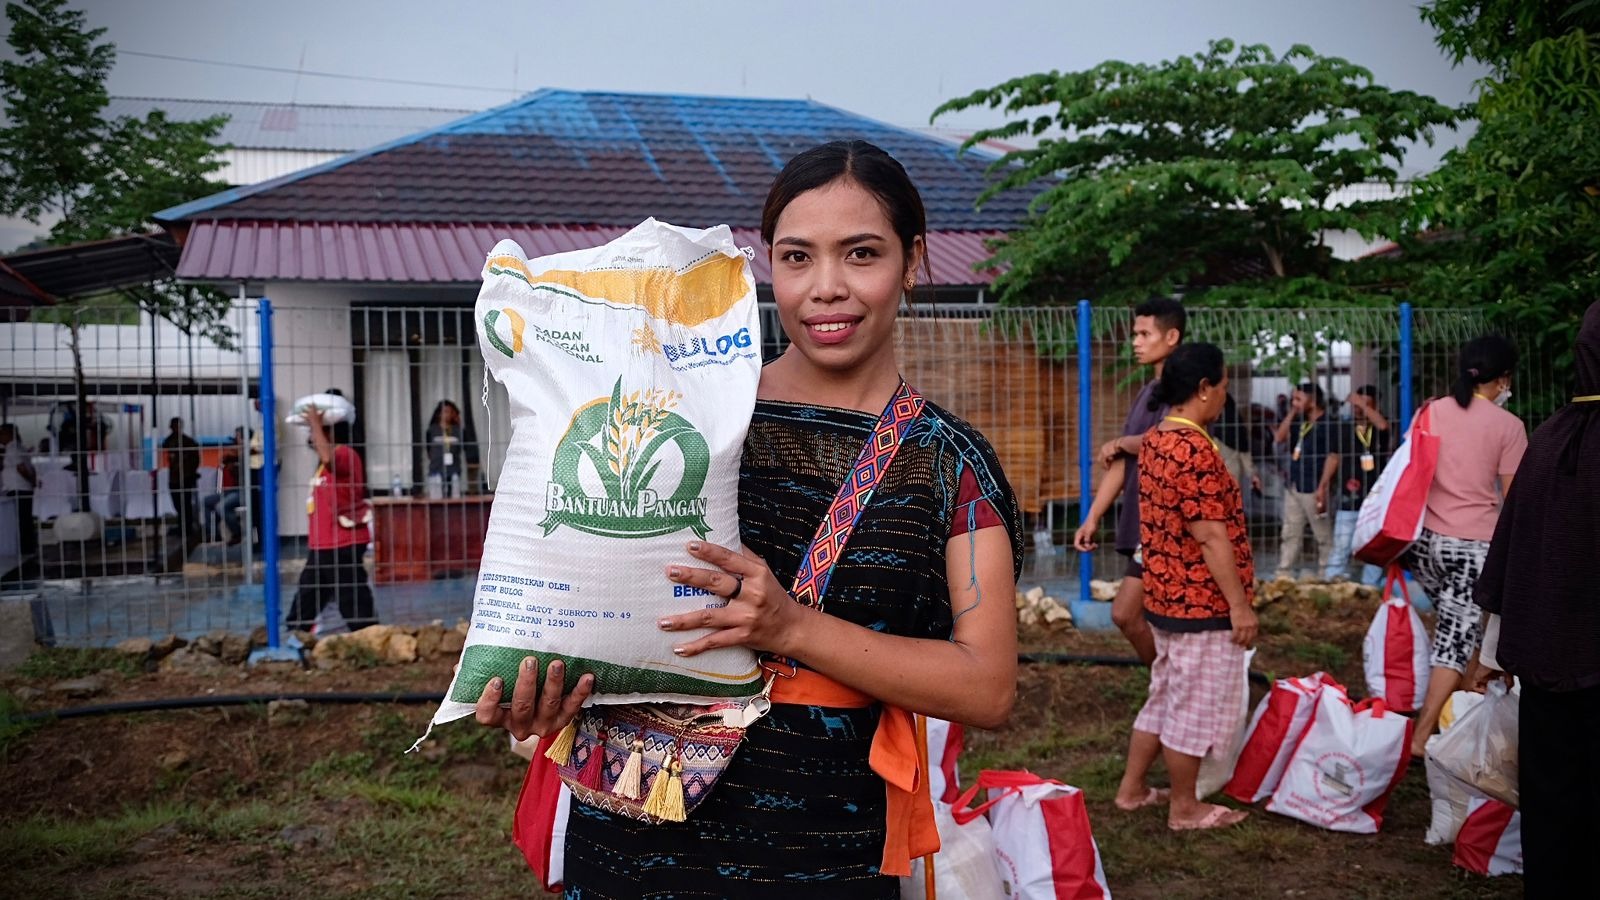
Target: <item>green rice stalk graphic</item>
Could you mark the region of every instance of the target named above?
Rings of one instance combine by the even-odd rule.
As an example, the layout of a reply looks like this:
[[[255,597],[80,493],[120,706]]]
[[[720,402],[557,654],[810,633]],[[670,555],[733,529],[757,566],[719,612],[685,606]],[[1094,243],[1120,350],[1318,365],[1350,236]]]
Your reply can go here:
[[[614,386],[607,407],[599,446],[588,445],[584,449],[597,470],[608,497],[634,504],[659,470],[660,461],[655,459],[664,445],[672,441],[683,428],[669,424],[671,410],[676,407],[681,394],[657,390],[622,393],[620,378]]]

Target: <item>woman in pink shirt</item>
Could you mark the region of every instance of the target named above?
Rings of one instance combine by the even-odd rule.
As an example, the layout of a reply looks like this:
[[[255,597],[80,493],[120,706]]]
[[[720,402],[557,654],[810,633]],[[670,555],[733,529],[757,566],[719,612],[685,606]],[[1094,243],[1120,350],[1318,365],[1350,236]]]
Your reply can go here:
[[[1421,536],[1401,561],[1414,573],[1435,605],[1437,620],[1431,651],[1431,672],[1427,694],[1414,731],[1412,754],[1420,758],[1447,699],[1458,688],[1469,662],[1475,658],[1482,635],[1481,611],[1474,603],[1473,592],[1493,536],[1501,505],[1528,442],[1523,422],[1502,408],[1511,395],[1510,381],[1518,357],[1515,349],[1504,337],[1488,336],[1471,340],[1461,349],[1459,373],[1449,397],[1430,402],[1431,430],[1440,437],[1439,459],[1428,499]]]

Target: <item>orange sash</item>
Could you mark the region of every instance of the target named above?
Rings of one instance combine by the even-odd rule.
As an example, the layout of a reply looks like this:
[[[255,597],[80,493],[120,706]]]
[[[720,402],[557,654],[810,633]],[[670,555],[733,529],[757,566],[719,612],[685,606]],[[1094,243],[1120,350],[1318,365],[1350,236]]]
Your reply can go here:
[[[872,770],[886,782],[886,838],[880,870],[885,875],[910,876],[910,860],[935,854],[940,845],[927,778],[925,752],[920,748],[914,715],[905,709],[884,704],[868,757]],[[770,696],[773,703],[864,709],[879,701],[811,670],[797,669],[793,677],[777,676]]]

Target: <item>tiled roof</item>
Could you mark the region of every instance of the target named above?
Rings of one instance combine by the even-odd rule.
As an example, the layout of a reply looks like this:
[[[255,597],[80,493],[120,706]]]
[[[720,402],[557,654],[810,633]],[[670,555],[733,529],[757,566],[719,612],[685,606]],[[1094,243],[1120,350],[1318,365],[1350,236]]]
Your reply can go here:
[[[888,125],[812,101],[604,93],[547,90],[440,127],[263,184],[227,191],[159,213],[161,221],[220,219],[368,222],[508,222],[547,225],[631,226],[649,215],[684,226],[758,226],[761,205],[775,173],[797,152],[824,141],[861,138],[880,145],[904,164],[925,198],[931,230],[965,231],[1010,230],[1022,219],[1032,192],[1012,191],[975,212],[973,203],[987,183],[985,168],[995,157],[981,152],[962,153],[952,142]]]
[[[158,109],[164,111],[170,120],[188,122],[223,115],[229,117],[217,140],[241,149],[294,150],[353,152],[388,143],[452,122],[472,114],[474,110],[415,107],[351,106],[304,104],[287,105],[250,102],[133,97],[111,97],[106,112],[109,117],[130,116],[141,118]]]
[[[502,238],[512,238],[531,256],[592,247],[621,236],[626,226],[544,226],[503,223],[408,223],[205,220],[191,224],[177,276],[193,280],[330,281],[459,284],[479,282],[486,254]],[[928,254],[934,285],[973,285],[989,283],[993,274],[975,273],[971,267],[990,256],[983,242],[999,232],[937,232],[928,234]],[[761,248],[759,229],[735,228],[733,238],[740,245]],[[767,254],[757,251],[752,269],[758,283],[771,283]]]

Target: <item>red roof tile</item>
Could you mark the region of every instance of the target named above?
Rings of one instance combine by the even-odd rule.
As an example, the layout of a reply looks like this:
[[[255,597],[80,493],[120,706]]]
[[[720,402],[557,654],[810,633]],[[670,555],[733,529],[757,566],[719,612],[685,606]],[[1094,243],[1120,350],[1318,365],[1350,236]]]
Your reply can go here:
[[[177,275],[183,279],[208,280],[371,282],[457,284],[478,283],[486,254],[500,239],[512,238],[532,257],[596,246],[626,233],[627,227],[479,223],[311,222],[241,220],[195,221],[188,233]],[[972,267],[990,256],[984,241],[1000,236],[996,231],[930,231],[927,240],[933,285],[983,285],[992,280],[992,273],[975,273]],[[763,247],[758,228],[733,228],[734,241],[744,246]],[[771,283],[767,254],[758,251],[752,267],[758,283]]]

